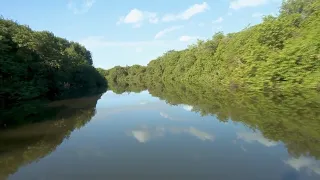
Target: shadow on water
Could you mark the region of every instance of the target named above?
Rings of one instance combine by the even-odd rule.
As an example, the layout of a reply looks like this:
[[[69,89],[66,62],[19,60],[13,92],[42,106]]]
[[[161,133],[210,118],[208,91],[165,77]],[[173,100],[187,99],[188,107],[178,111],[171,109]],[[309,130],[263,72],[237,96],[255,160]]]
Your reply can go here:
[[[40,122],[49,117],[53,117],[61,111],[65,107],[62,105],[54,105],[50,102],[58,102],[64,99],[75,99],[79,98],[95,96],[95,95],[104,93],[106,90],[105,88],[95,89],[87,89],[86,91],[79,89],[81,90],[66,92],[62,93],[60,96],[48,99],[39,99],[24,101],[18,101],[13,104],[7,105],[7,108],[0,108],[0,129],[16,127],[27,124],[33,123]]]
[[[11,129],[3,129],[0,133],[0,179],[6,179],[9,175],[14,173],[21,167],[46,156],[52,152],[62,143],[64,139],[68,138],[71,132],[82,127],[91,120],[91,119],[95,114],[95,108],[98,100],[101,96],[101,94],[95,96],[73,99],[57,101],[53,102],[48,105],[47,111],[52,113],[47,114],[43,113],[41,117],[43,121],[13,128]]]

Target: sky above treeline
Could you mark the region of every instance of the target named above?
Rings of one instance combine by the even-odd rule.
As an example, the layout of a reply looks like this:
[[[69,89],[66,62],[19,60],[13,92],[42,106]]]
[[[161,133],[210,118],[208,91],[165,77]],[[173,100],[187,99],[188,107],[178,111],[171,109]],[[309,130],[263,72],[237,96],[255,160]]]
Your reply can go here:
[[[165,52],[172,49],[179,50],[186,48],[191,44],[195,43],[197,39],[208,39],[212,37],[214,33],[221,31],[225,33],[236,32],[241,30],[250,25],[260,23],[264,15],[277,15],[282,1],[280,0],[209,0],[205,1],[193,0],[82,0],[56,0],[52,1],[36,0],[25,1],[19,0],[1,1],[0,13],[4,18],[14,20],[21,24],[26,24],[35,30],[47,30],[52,32],[57,36],[63,37],[70,40],[79,42],[92,52],[93,59],[95,67],[101,67],[107,69],[117,65],[123,66],[137,64],[145,65]]]

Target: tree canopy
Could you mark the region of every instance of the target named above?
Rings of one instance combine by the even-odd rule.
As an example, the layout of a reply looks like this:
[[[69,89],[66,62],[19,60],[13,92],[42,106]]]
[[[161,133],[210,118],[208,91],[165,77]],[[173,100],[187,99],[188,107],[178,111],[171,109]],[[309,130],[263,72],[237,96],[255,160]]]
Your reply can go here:
[[[12,110],[26,111],[32,114],[37,112],[36,106],[32,103],[25,104],[26,101],[37,100],[37,99],[50,100],[67,97],[82,92],[85,94],[90,93],[97,93],[106,89],[107,83],[103,75],[92,66],[93,63],[91,53],[83,46],[78,43],[67,40],[56,36],[52,33],[47,31],[35,31],[25,25],[21,25],[11,20],[0,18],[0,113],[0,124],[4,119],[8,120],[12,117],[12,113],[18,113]]]
[[[101,88],[106,87],[106,80],[92,65],[93,63],[90,51],[78,43],[67,40],[56,36],[52,33],[47,31],[34,31],[26,25],[21,25],[13,21],[0,18],[0,76],[1,80],[0,91],[1,108],[5,108],[12,103],[41,98],[52,99],[63,96],[71,92],[82,90],[86,91],[93,88]]]
[[[107,80],[121,84],[142,81],[147,82],[174,81],[178,83],[191,83],[197,85],[205,85],[209,88],[238,88],[254,90],[292,91],[315,90],[320,91],[320,0],[288,0],[283,2],[279,17],[269,16],[265,16],[262,23],[254,26],[248,27],[237,33],[224,34],[221,32],[214,34],[212,38],[205,41],[200,41],[184,50],[180,51],[171,50],[152,61],[145,67],[140,66],[124,67],[117,66],[109,70],[106,74]]]

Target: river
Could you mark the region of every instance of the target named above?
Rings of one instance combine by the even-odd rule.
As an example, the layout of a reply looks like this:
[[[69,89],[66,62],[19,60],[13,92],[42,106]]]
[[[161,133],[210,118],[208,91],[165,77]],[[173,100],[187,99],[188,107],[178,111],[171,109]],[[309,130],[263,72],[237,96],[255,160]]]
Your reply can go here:
[[[125,179],[150,180],[163,179],[204,180],[208,179],[231,180],[320,180],[320,135],[319,112],[313,114],[319,107],[316,100],[312,105],[302,106],[296,102],[282,104],[270,102],[259,96],[251,101],[229,100],[212,95],[212,98],[220,99],[219,103],[209,99],[191,96],[186,93],[182,95],[172,94],[171,99],[160,95],[155,96],[156,92],[143,91],[136,93],[116,93],[108,91],[102,95],[54,102],[53,105],[63,105],[64,109],[58,113],[50,120],[1,131],[0,136],[0,179],[18,180],[109,179],[120,180]],[[291,107],[292,104],[299,106],[298,110]],[[182,101],[184,95],[190,99]]]

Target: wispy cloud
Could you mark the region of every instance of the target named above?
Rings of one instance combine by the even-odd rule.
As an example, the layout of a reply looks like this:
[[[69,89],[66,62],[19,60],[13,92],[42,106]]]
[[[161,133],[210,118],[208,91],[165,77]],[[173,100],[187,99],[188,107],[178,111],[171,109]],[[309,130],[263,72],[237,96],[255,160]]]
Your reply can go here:
[[[136,27],[140,27],[143,23],[144,22],[148,22],[152,24],[155,24],[159,22],[159,19],[156,12],[143,11],[136,8],[135,8],[131,10],[130,10],[127,15],[123,16],[121,16],[116,24],[118,25],[123,23],[126,24],[133,24],[133,27],[138,28]],[[161,19],[163,22],[167,22],[179,20],[187,20],[196,15],[197,14],[204,12],[209,9],[209,5],[205,2],[201,3],[203,4],[195,4],[191,6],[187,9],[181,12],[176,14],[174,13],[165,14]]]
[[[212,23],[217,24],[218,23],[222,23],[224,21],[223,17],[219,17],[219,18],[213,21],[212,22]]]
[[[127,24],[133,24],[133,27],[136,28],[141,26],[143,22],[147,21],[148,22],[154,24],[158,23],[159,20],[156,13],[152,12],[144,11],[142,11],[138,9],[132,9],[127,15],[120,17],[117,23],[117,25],[124,23]]]
[[[203,141],[209,140],[210,141],[214,141],[215,137],[215,136],[203,131],[197,129],[193,127],[189,127],[191,128],[185,130],[185,132],[186,132],[194,136]]]
[[[83,0],[83,1],[79,3],[78,0],[76,3],[75,0],[69,0],[68,4],[67,5],[68,9],[72,11],[75,14],[82,14],[88,12],[92,7],[95,2],[95,0]]]
[[[254,7],[259,6],[265,4],[269,1],[271,0],[234,0],[232,1],[231,2],[229,7],[232,9],[236,10],[247,7]]]
[[[183,26],[174,26],[167,28],[160,31],[156,34],[154,38],[157,39],[158,39],[164,36],[168,33],[179,29],[183,28]]]
[[[207,11],[209,9],[209,5],[205,2],[201,3],[203,4],[195,4],[191,6],[187,9],[181,12],[176,14],[174,13],[167,14],[162,17],[162,21],[167,22],[179,20],[187,20],[191,18],[193,16],[200,13]]]

